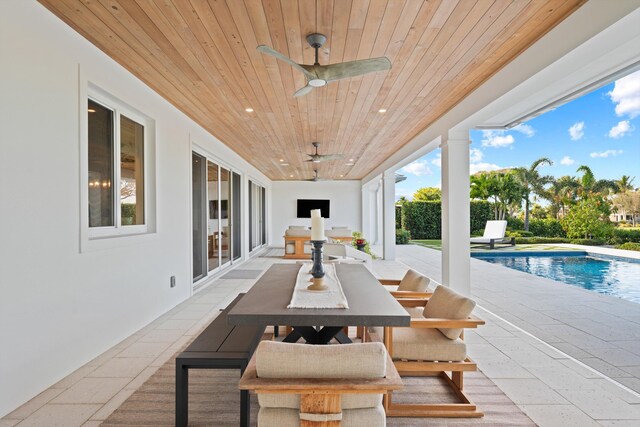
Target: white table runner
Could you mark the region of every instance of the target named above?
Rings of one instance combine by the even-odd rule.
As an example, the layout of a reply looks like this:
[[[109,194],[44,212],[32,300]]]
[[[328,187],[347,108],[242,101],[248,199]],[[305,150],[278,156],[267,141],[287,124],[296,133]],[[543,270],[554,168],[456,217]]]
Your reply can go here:
[[[329,289],[325,291],[310,291],[306,288],[313,283],[309,280],[313,277],[309,272],[312,267],[312,263],[303,263],[298,273],[291,301],[287,308],[325,308],[329,309],[334,308],[349,308],[347,300],[335,270],[335,265],[328,263],[324,265],[325,274],[324,279],[324,283]]]

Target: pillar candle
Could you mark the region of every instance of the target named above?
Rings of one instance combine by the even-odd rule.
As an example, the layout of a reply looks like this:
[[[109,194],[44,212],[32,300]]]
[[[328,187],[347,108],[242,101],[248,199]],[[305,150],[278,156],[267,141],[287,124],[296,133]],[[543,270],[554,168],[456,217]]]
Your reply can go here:
[[[320,217],[312,217],[311,220],[312,225],[311,230],[311,240],[320,241],[325,241],[324,228],[324,218]]]

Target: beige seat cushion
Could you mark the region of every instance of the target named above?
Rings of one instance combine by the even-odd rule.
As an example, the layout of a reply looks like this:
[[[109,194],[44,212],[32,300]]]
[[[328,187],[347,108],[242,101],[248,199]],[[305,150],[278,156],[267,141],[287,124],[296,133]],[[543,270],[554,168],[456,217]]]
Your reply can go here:
[[[432,328],[406,328],[393,328],[392,358],[395,360],[402,359],[428,361],[460,361],[466,359],[466,344],[461,339],[451,340],[444,336],[438,329]],[[378,336],[382,338],[382,331],[377,331]]]
[[[347,238],[351,237],[352,233],[353,232],[349,229],[334,229],[330,230],[325,230],[325,234],[327,237],[334,238]]]
[[[286,236],[295,237],[309,237],[311,236],[311,232],[310,230],[302,229],[289,229],[291,230],[286,230],[285,234],[285,238]]]
[[[425,318],[439,318],[460,320],[467,319],[472,312],[476,304],[474,301],[444,286],[437,286],[425,307],[423,314]],[[440,328],[439,330],[449,339],[454,340],[460,337],[463,329]]]
[[[283,408],[298,409],[300,406],[300,396],[296,394],[267,394],[263,393],[258,395],[258,400],[260,407]],[[342,409],[351,409],[372,408],[382,404],[382,394],[346,394],[342,396]]]
[[[378,342],[343,345],[336,345],[318,346],[286,343],[273,341],[262,341],[255,352],[257,376],[264,378],[383,378],[386,373],[386,350],[383,344]]]
[[[288,244],[286,244],[285,251],[285,253],[290,254],[296,253],[295,252],[295,245],[290,243]]]
[[[415,271],[416,270],[409,269],[399,284],[397,291],[404,291],[423,292],[427,291],[428,286],[430,282],[429,278]]]
[[[386,424],[385,412],[381,404],[376,407],[364,409],[344,409],[341,425],[343,427],[384,427]],[[299,411],[294,409],[274,408],[261,408],[259,410],[257,423],[259,427],[296,427],[300,425],[299,416]]]

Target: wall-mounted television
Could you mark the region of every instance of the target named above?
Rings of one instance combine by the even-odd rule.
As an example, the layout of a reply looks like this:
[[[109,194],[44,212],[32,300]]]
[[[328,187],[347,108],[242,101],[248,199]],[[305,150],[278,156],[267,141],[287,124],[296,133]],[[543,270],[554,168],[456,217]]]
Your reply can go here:
[[[297,199],[297,218],[311,218],[311,210],[320,209],[321,211],[321,216],[325,218],[330,218],[330,200],[312,199]]]

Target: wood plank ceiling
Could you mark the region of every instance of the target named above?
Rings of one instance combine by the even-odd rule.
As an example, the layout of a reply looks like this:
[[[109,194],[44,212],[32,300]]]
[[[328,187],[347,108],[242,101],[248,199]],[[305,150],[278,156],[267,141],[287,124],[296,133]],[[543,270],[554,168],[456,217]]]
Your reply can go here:
[[[322,179],[360,179],[450,109],[559,22],[578,8],[585,0],[162,0],[39,0],[48,9],[272,179],[310,179],[316,166]],[[304,38],[315,31],[326,35],[328,39],[319,54],[320,65],[381,56],[391,59],[392,70],[331,83],[298,99],[291,95],[305,84],[304,76],[289,65],[258,52],[255,47],[265,43],[299,63],[314,64],[313,51]],[[320,154],[341,153],[345,159],[317,164],[305,162],[313,141],[321,142]]]

